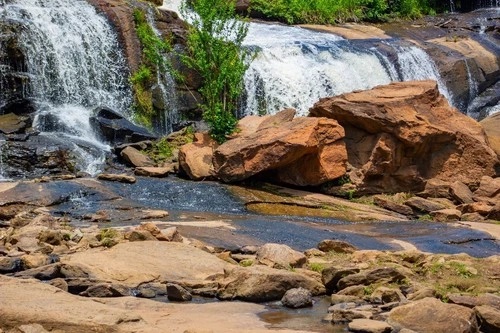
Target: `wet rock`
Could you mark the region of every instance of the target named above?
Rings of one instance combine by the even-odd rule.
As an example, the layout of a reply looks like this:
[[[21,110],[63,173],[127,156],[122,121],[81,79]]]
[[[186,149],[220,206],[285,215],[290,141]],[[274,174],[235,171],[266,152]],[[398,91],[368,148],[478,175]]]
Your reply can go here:
[[[302,267],[306,263],[307,259],[304,254],[294,250],[288,246],[283,244],[277,244],[269,243],[260,247],[256,254],[256,259],[262,263],[275,268],[292,268]]]
[[[212,158],[213,154],[213,151],[218,144],[206,133],[196,133],[195,135],[194,142],[186,145],[182,146],[179,152],[179,166],[191,179],[196,180],[211,179],[214,175]]]
[[[393,330],[392,326],[386,323],[386,322],[367,319],[355,319],[348,324],[349,331],[357,333],[389,333]]]
[[[353,269],[344,269],[336,267],[328,267],[322,270],[322,281],[328,291],[332,292],[337,290],[337,285],[339,280],[351,274],[359,273],[360,270],[355,268]]]
[[[169,283],[168,282],[166,286],[168,299],[172,301],[184,302],[192,300],[192,296],[187,290],[180,286],[175,284]]]
[[[31,121],[30,117],[22,116],[15,115],[14,113],[7,113],[9,114],[0,115],[0,133],[6,134],[10,134],[23,133],[27,127],[31,126]]]
[[[236,268],[226,271],[224,280],[220,282],[220,287],[218,293],[219,298],[225,300],[239,300],[253,302],[263,302],[267,301],[280,300],[287,290],[301,287],[310,291],[314,295],[324,294],[325,290],[324,286],[319,282],[312,278],[308,277],[289,271],[273,269],[266,266],[261,266],[258,265],[245,268]]]
[[[128,146],[120,152],[120,155],[126,163],[134,167],[150,167],[154,165],[154,162],[147,156],[143,154],[138,150],[132,147]]]
[[[370,301],[373,303],[381,304],[385,304],[395,302],[400,302],[406,299],[402,293],[398,290],[385,287],[379,287],[375,289],[370,297]]]
[[[259,174],[284,183],[301,186],[318,185],[342,176],[346,173],[347,157],[343,140],[344,134],[343,128],[333,119],[300,117],[289,121],[274,122],[273,126],[258,128],[256,132],[245,135],[240,135],[224,143],[215,150],[213,158],[214,168],[217,177],[225,182],[233,182],[240,181]],[[272,117],[280,118],[279,114]]]
[[[344,241],[329,239],[328,240],[324,240],[319,243],[318,245],[318,249],[324,252],[346,253],[352,253],[358,250],[358,249],[349,243]]]
[[[139,176],[162,178],[166,177],[170,174],[176,173],[177,169],[174,165],[170,165],[172,166],[164,167],[137,167],[134,171],[135,174]]]
[[[339,280],[338,285],[338,289],[345,289],[346,287],[358,285],[368,285],[381,282],[390,283],[404,280],[407,277],[396,269],[392,268],[378,268],[367,272],[363,272],[349,275]]]
[[[411,198],[404,202],[404,204],[410,207],[419,213],[429,213],[433,211],[436,211],[446,209],[447,207],[439,203],[430,200],[415,196]]]
[[[476,314],[481,332],[488,333],[494,333],[500,331],[500,310],[499,310],[487,305],[483,305],[474,307],[474,311]]]
[[[457,332],[472,333],[478,331],[478,327],[474,312],[470,309],[461,306],[450,304],[446,304],[434,298],[424,298],[424,299],[407,304],[396,308],[391,311],[389,316],[388,323],[396,329],[400,329],[405,328],[424,333],[438,333]]]
[[[406,216],[410,216],[413,215],[413,210],[409,207],[405,205],[394,202],[380,195],[378,195],[373,197],[374,203],[375,204],[380,207],[402,214]]]
[[[84,292],[80,293],[81,296],[94,297],[117,297],[130,296],[131,294],[130,289],[125,286],[118,284],[100,283],[102,284],[97,284],[90,287]]]
[[[461,216],[461,212],[459,210],[455,209],[441,209],[443,210],[439,210],[431,212],[430,215],[432,216],[433,220],[440,222],[446,222],[459,221]]]
[[[286,307],[293,308],[297,308],[312,307],[313,305],[312,295],[310,291],[303,288],[295,288],[287,291],[281,300],[282,304]]]
[[[337,120],[347,133],[345,139],[349,162],[354,168],[349,174],[352,183],[358,187],[358,193],[380,193],[409,191],[416,192],[423,190],[426,180],[433,179],[460,181],[467,185],[477,183],[483,175],[494,176],[498,159],[495,152],[490,148],[480,125],[475,121],[452,108],[440,93],[434,81],[415,81],[389,84],[377,87],[371,90],[348,93],[335,97],[322,99],[310,109],[311,116],[329,117]]]
[[[453,199],[459,204],[465,204],[472,203],[474,202],[473,198],[473,194],[471,191],[468,186],[459,181],[456,181],[450,185],[450,194]]]
[[[97,179],[102,180],[119,182],[132,184],[136,182],[136,178],[135,177],[124,174],[108,174],[102,173],[97,176]]]
[[[90,124],[94,129],[104,140],[113,144],[117,144],[142,141],[147,140],[153,140],[157,138],[146,130],[146,129],[133,124],[121,115],[111,109],[104,107],[94,109],[94,115],[90,119]]]

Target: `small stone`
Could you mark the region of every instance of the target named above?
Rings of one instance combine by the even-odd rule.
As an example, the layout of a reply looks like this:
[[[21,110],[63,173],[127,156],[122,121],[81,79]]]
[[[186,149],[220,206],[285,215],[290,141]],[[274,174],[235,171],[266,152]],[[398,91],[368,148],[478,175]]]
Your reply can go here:
[[[256,254],[259,249],[259,247],[258,246],[248,245],[240,248],[241,253],[246,254]]]
[[[163,230],[162,231],[163,236],[165,237],[167,241],[174,242],[183,242],[183,238],[178,231],[177,227],[170,227]]]
[[[58,288],[66,292],[68,292],[68,285],[67,283],[64,279],[60,278],[57,278],[50,280],[48,283],[53,286]]]
[[[283,244],[277,244],[269,243],[264,245],[257,251],[256,255],[256,259],[260,262],[269,266],[276,268],[293,268],[302,267],[306,263],[307,259],[304,254],[294,250],[288,246]]]
[[[174,301],[183,302],[192,300],[192,296],[187,290],[180,286],[175,284],[167,283],[166,287],[167,291],[167,296],[169,300]]]
[[[154,162],[147,156],[143,154],[138,150],[130,146],[128,146],[120,152],[120,156],[129,164],[132,166],[137,167],[150,167],[154,165]]]
[[[128,296],[131,294],[129,289],[125,286],[117,284],[100,283],[90,287],[84,292],[80,293],[81,296],[94,297],[119,297]]]
[[[325,254],[324,252],[318,249],[314,248],[310,249],[309,249],[305,251],[304,250],[304,255],[308,258],[324,256]]]
[[[83,234],[81,230],[79,229],[75,229],[70,235],[70,240],[76,243],[81,242],[79,241],[83,238]]]
[[[333,294],[331,296],[331,305],[353,302],[357,304],[364,303],[364,301],[361,297],[349,295],[345,295]]]
[[[141,241],[157,241],[157,237],[156,239],[149,231],[143,230],[133,230],[126,233],[125,232],[124,238],[130,241],[130,242]]]
[[[3,274],[12,273],[20,270],[22,266],[21,260],[19,259],[14,258],[10,257],[0,257],[0,274]]]
[[[310,291],[306,289],[302,288],[295,288],[287,291],[281,300],[282,304],[287,307],[292,308],[300,308],[309,307],[313,306],[312,295]]]
[[[405,300],[405,298],[402,293],[398,290],[385,287],[382,286],[375,289],[370,298],[370,301],[373,303],[384,304],[394,302],[400,302],[404,300]]]
[[[426,287],[423,288],[418,290],[413,293],[407,295],[408,300],[416,301],[421,299],[428,298],[426,297],[434,298],[436,295],[436,290],[432,288]]]
[[[336,324],[347,323],[352,321],[355,319],[371,319],[373,315],[372,312],[368,311],[358,311],[354,309],[349,309],[343,310],[339,309],[335,309],[332,313],[333,317],[332,322]]]
[[[155,298],[156,296],[156,292],[150,288],[140,286],[139,288],[136,296],[142,298]]]
[[[393,327],[385,322],[367,319],[355,319],[350,323],[348,325],[348,330],[357,333],[388,333],[392,332]]]
[[[162,178],[166,177],[171,173],[175,173],[177,169],[173,166],[169,166],[171,167],[137,167],[134,171],[135,174],[139,176]]]
[[[352,253],[358,250],[358,249],[349,243],[344,241],[328,239],[329,240],[324,240],[319,243],[318,245],[318,249],[324,252],[348,253]]]
[[[135,177],[124,174],[106,174],[102,173],[97,176],[97,179],[102,180],[108,181],[112,181],[132,184],[136,182],[136,178]]]
[[[144,210],[143,213],[142,219],[161,219],[169,216],[169,215],[168,211],[162,210]]]
[[[441,209],[443,210],[434,211],[430,212],[431,217],[432,216],[433,220],[440,222],[448,222],[459,221],[461,216],[461,212],[459,210],[455,209]]]

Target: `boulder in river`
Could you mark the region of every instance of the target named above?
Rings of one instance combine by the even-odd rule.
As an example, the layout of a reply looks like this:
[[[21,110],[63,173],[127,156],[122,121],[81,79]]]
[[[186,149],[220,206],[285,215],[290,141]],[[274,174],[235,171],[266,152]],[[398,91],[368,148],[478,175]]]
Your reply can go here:
[[[237,182],[259,174],[266,174],[268,178],[291,185],[305,186],[318,185],[342,176],[346,173],[347,157],[343,140],[344,130],[336,121],[324,118],[314,118],[300,117],[292,119],[282,116],[282,112],[288,114],[289,110],[284,111],[266,119],[257,128],[254,132],[247,131],[224,143],[215,150],[213,159],[215,172],[218,178],[225,182]]]
[[[343,94],[335,97],[321,99],[310,110],[310,116],[327,117],[337,120],[344,127],[346,135],[345,140],[349,162],[354,168],[349,174],[351,182],[357,186],[358,193],[379,193],[423,190],[426,181],[434,178],[447,181],[460,181],[467,185],[477,183],[483,175],[494,176],[500,169],[498,157],[490,146],[482,128],[476,121],[462,114],[456,109],[450,106],[444,97],[440,94],[435,81],[396,82],[369,90]]]
[[[118,144],[130,142],[136,142],[155,139],[154,135],[144,128],[134,124],[118,113],[106,107],[99,107],[94,110],[94,116],[90,118],[90,122],[95,131],[105,140],[113,144]]]

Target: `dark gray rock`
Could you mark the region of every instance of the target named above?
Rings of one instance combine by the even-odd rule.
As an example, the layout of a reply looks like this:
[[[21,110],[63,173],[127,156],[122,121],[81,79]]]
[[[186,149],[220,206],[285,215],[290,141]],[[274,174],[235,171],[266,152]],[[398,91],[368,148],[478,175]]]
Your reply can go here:
[[[192,296],[187,290],[180,286],[175,284],[167,283],[166,290],[167,288],[167,296],[169,300],[174,301],[183,302],[192,300]]]
[[[286,307],[293,308],[300,308],[309,307],[313,306],[312,294],[309,290],[302,288],[295,288],[287,291],[281,300],[282,304]]]

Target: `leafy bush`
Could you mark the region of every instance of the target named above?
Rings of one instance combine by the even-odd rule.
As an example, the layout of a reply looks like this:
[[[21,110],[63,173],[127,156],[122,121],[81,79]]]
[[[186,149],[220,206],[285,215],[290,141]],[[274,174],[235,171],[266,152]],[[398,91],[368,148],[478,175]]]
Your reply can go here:
[[[243,77],[248,65],[250,53],[242,48],[242,43],[248,31],[248,24],[243,21],[234,19],[234,0],[194,0],[190,2],[193,9],[198,15],[189,31],[187,43],[188,49],[188,54],[182,57],[184,63],[189,67],[197,71],[204,80],[200,92],[204,100],[200,106],[203,111],[203,118],[209,124],[212,137],[220,143],[226,141],[226,136],[234,131],[237,121],[234,115],[237,105],[237,101],[243,89]]]

